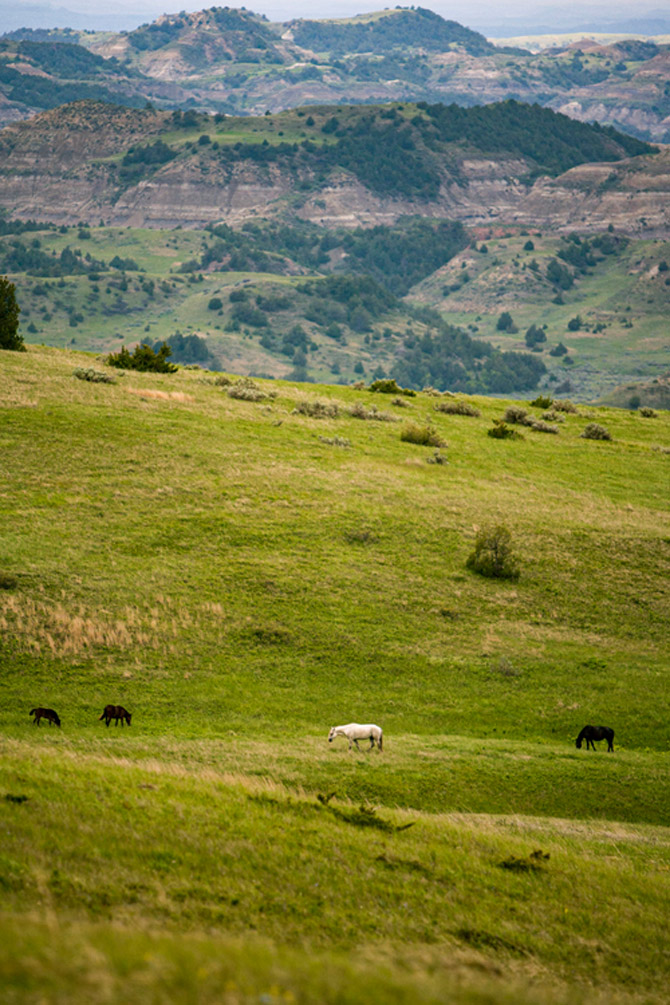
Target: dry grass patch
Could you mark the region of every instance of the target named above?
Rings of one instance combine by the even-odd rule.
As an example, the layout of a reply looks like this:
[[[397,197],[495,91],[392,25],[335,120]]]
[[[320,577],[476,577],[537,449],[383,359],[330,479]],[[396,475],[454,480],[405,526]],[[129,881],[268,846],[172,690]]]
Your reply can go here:
[[[178,391],[168,392],[155,389],[144,389],[128,387],[127,389],[128,393],[138,396],[144,399],[163,401],[172,401],[180,403],[191,403],[195,401],[195,398],[187,393]]]

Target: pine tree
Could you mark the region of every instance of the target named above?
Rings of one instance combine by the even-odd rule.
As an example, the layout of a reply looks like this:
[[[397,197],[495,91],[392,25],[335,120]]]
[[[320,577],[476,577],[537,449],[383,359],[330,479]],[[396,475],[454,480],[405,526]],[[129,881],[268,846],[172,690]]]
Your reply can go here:
[[[15,292],[15,285],[4,276],[0,276],[0,349],[20,351],[25,351],[23,339],[18,330],[20,309],[17,302]]]

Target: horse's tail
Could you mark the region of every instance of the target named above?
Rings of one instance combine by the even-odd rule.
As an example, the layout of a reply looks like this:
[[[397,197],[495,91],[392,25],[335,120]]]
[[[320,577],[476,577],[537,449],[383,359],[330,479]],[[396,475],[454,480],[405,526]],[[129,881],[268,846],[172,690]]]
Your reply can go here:
[[[37,710],[36,708],[32,708],[34,709],[30,710],[29,715],[35,715],[37,714]]]
[[[105,709],[99,718],[98,721],[101,721],[106,718],[106,709]]]

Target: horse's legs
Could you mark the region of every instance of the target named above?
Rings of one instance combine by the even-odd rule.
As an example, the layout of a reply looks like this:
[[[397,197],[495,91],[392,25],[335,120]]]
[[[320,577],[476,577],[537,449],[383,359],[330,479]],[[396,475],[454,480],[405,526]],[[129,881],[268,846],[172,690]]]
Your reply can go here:
[[[360,753],[360,748],[358,743],[358,739],[356,738],[355,737],[354,742],[356,746],[356,748]]]

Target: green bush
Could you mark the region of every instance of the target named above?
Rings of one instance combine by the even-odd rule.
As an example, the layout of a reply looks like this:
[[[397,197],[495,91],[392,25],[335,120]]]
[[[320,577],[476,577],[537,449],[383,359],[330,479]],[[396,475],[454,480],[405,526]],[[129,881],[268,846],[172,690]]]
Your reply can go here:
[[[333,402],[325,402],[318,400],[310,400],[306,399],[299,402],[297,406],[293,409],[293,414],[300,414],[315,418],[334,418],[338,416],[339,412],[339,407],[337,403]]]
[[[526,421],[522,423],[535,431],[546,433],[555,434],[559,433],[558,427],[543,420],[532,417],[528,417]]]
[[[393,378],[384,378],[373,381],[367,389],[372,392],[392,394],[400,394],[411,397],[416,395],[415,390],[400,387]]]
[[[263,400],[269,397],[272,398],[276,396],[276,392],[265,392],[250,377],[242,377],[228,388],[227,393],[230,398],[249,401],[258,401]]]
[[[480,411],[474,406],[463,400],[441,400],[433,406],[435,410],[442,413],[462,415],[476,417],[480,417]]]
[[[565,413],[569,413],[578,414],[578,410],[576,406],[568,400],[554,400],[553,404],[553,408],[557,411]]]
[[[402,441],[425,446],[442,447],[446,446],[445,442],[431,425],[420,425],[416,423],[409,423],[401,429],[400,438]]]
[[[657,412],[652,408],[647,406],[639,407],[639,414],[644,417],[654,418],[657,417]]]
[[[511,533],[505,525],[499,524],[494,526],[480,529],[476,536],[474,550],[467,559],[466,567],[485,577],[507,579],[518,579],[520,572],[517,560],[513,552]]]
[[[487,430],[487,435],[493,438],[506,439],[523,439],[522,434],[512,428],[504,421],[500,419],[493,419],[494,424],[493,427]]]
[[[81,380],[92,382],[109,383],[116,383],[115,379],[112,375],[96,370],[93,368],[82,368],[78,367],[73,372],[73,376]]]
[[[350,417],[366,420],[393,422],[400,421],[397,417],[384,411],[380,411],[373,405],[367,410],[362,403],[357,402],[347,410]]]
[[[511,315],[509,312],[502,312],[497,322],[496,327],[497,331],[504,331],[510,333],[515,333],[519,331],[515,324]]]
[[[552,397],[540,395],[530,402],[530,406],[534,407],[546,409],[550,408],[552,404]]]
[[[208,303],[208,310],[215,311],[222,309],[223,305],[221,298],[217,297],[212,297]]]
[[[177,366],[168,362],[168,358],[172,353],[171,348],[164,342],[156,352],[146,342],[137,345],[132,355],[125,346],[118,353],[109,355],[106,361],[108,365],[118,368],[148,372],[172,373],[178,370]]]
[[[581,438],[584,438],[596,440],[611,440],[612,438],[610,433],[607,428],[597,423],[589,423],[581,434]]]
[[[519,423],[524,424],[528,414],[526,409],[522,407],[514,405],[510,405],[506,410],[504,416],[504,422],[514,424]]]

